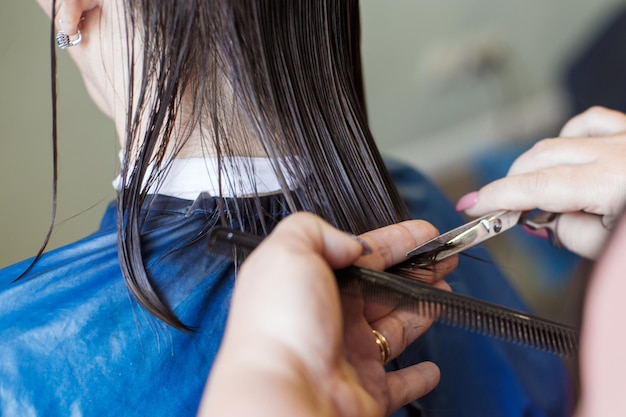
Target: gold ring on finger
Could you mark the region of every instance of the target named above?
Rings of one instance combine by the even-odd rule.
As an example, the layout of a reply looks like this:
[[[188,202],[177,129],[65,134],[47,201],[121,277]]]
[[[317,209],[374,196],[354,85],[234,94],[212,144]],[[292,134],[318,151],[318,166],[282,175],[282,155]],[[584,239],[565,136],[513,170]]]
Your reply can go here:
[[[389,360],[391,355],[391,349],[389,344],[386,338],[379,332],[375,330],[372,330],[376,340],[376,344],[377,344],[380,350],[381,362],[384,366]]]

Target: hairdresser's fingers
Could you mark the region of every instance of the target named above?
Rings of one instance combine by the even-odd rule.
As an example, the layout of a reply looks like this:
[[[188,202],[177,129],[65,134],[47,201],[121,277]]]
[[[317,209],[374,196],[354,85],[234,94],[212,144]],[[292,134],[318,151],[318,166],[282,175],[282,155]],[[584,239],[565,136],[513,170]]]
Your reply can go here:
[[[531,148],[516,159],[508,171],[507,176],[523,174],[563,165],[589,165],[593,164],[606,165],[613,169],[623,161],[623,156],[626,152],[626,135],[622,133],[613,135],[593,138],[589,137],[559,138],[545,139],[538,142]]]
[[[471,216],[480,216],[495,210],[529,210],[537,208],[547,211],[560,213],[582,211],[600,215],[613,215],[617,214],[626,198],[626,171],[622,167],[612,172],[608,166],[600,164],[589,164],[585,165],[563,165],[523,174],[504,177],[485,186],[474,196],[475,203],[464,211]]]
[[[434,226],[427,222],[420,220],[409,220],[367,232],[361,235],[361,238],[368,242],[378,256],[374,257],[366,257],[360,260],[359,265],[378,270],[384,270],[401,261],[405,258],[407,250],[436,236],[438,232]]]
[[[333,348],[339,348],[340,316],[339,296],[335,278],[332,270],[349,266],[362,254],[364,248],[354,237],[336,229],[316,216],[306,213],[297,213],[281,221],[275,229],[245,261],[239,273],[229,319],[237,333],[245,338],[253,335],[292,347],[293,351],[304,358],[316,349],[330,355],[334,352]],[[319,346],[322,340],[332,341],[335,345]],[[298,312],[299,320],[293,320],[292,315],[284,312]]]
[[[419,220],[411,220],[381,228],[364,234],[360,237],[369,243],[373,250],[372,255],[361,257],[357,263],[358,265],[378,270],[384,270],[406,259],[406,253],[420,244],[437,236],[438,232],[432,224]],[[440,282],[442,277],[456,267],[458,260],[458,256],[453,256],[438,263],[431,268],[424,269],[420,275],[420,281],[433,283]],[[370,322],[378,320],[393,312],[394,308],[367,299],[363,310],[366,318]],[[432,317],[419,317],[417,322],[412,325],[417,329],[425,329],[432,324]],[[400,353],[407,343],[401,343],[402,348],[396,348]],[[395,332],[391,332],[389,336],[394,337]],[[448,285],[443,282],[443,286]]]
[[[425,332],[432,324],[438,313],[436,309],[430,312],[426,309],[423,310],[425,314],[421,315],[407,310],[401,307],[393,310],[379,308],[373,304],[367,304],[365,311],[365,316],[370,322],[371,327],[382,334],[387,339],[390,349],[390,359],[394,359],[402,353],[405,349]],[[443,290],[450,291],[450,286],[444,281],[438,281],[433,286]]]
[[[434,389],[440,381],[440,370],[433,362],[423,362],[397,371],[387,373],[387,382],[390,394],[389,405],[386,415],[389,415],[401,407],[425,395]]]
[[[595,259],[609,234],[607,220],[617,216],[626,198],[626,180],[617,176],[614,181],[600,184],[590,183],[588,175],[595,175],[577,167],[563,166],[534,173],[505,177],[482,188],[478,194],[475,206],[466,211],[469,215],[478,216],[497,210],[531,210],[537,208],[545,211],[563,213],[558,220],[556,234],[564,247],[586,258]]]
[[[610,232],[603,223],[601,216],[581,212],[562,214],[557,222],[557,235],[562,245],[571,251],[589,259],[597,259],[603,248],[605,243],[609,237]]]
[[[562,165],[577,165],[589,163],[597,159],[602,147],[598,147],[597,139],[585,138],[551,138],[538,141],[528,150],[516,158],[506,174],[509,176],[523,174]]]
[[[358,260],[358,265],[377,270],[384,270],[396,264],[406,260],[406,253],[418,245],[431,239],[438,235],[437,229],[429,223],[421,220],[409,220],[365,233],[361,237],[372,247],[373,251],[372,255],[364,257]],[[431,278],[426,280],[436,281],[455,268],[458,261],[457,257],[453,256],[437,264],[433,270],[427,272]]]
[[[366,249],[367,244],[356,237],[338,230],[314,214],[303,212],[299,212],[289,216],[279,223],[264,245],[273,244],[271,250],[280,249],[282,253],[306,257],[314,253],[321,255],[332,268],[337,269],[346,267],[353,264]]]
[[[561,137],[603,136],[611,135],[626,131],[626,115],[621,112],[604,108],[606,107],[595,106],[576,116],[571,119],[565,124],[560,133]]]

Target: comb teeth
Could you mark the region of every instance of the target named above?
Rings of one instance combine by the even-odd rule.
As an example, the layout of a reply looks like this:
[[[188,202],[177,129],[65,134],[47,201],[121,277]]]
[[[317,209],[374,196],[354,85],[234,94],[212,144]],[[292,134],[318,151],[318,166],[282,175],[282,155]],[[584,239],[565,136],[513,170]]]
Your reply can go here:
[[[523,312],[490,303],[461,294],[441,290],[423,282],[386,272],[381,272],[354,266],[336,271],[338,284],[343,294],[352,294],[380,304],[426,316],[446,325],[572,358],[578,354],[578,330],[569,326],[527,314]],[[209,247],[220,254],[236,259],[240,256],[245,257],[262,241],[261,237],[227,228],[217,228],[212,230],[209,239]]]
[[[466,300],[450,300],[441,304],[446,306],[438,320],[446,324],[483,334],[507,341],[513,342],[570,357],[575,357],[577,353],[578,336],[576,330],[562,325],[512,310],[507,310],[501,307],[494,308],[477,300],[470,302]]]
[[[578,330],[565,325],[460,294],[442,290],[427,284],[385,272],[374,271],[363,268],[352,267],[338,272],[338,280],[342,293],[357,295],[378,303],[422,315],[433,319],[440,323],[506,341],[542,350],[571,358],[577,356],[578,344]]]

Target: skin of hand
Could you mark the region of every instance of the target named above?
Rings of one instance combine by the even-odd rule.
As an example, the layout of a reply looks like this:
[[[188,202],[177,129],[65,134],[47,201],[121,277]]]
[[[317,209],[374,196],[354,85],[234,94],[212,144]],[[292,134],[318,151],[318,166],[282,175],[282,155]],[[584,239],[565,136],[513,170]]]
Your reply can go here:
[[[381,271],[403,259],[407,250],[437,235],[437,231],[428,223],[421,221],[408,221],[369,232],[357,238],[335,229],[314,215],[299,212],[282,221],[275,230],[244,263],[238,276],[224,339],[207,384],[198,415],[261,416],[383,416],[429,392],[439,381],[439,369],[433,363],[425,362],[398,371],[386,373],[372,332],[373,328],[382,333],[389,342],[393,359],[429,327],[433,320],[365,302],[357,297],[339,296],[333,270],[356,264]],[[439,264],[439,269],[432,274],[433,285],[446,290],[450,287],[440,278],[456,266],[457,258]]]
[[[577,410],[576,417],[615,416],[626,416],[626,400],[624,396],[626,385],[624,378],[626,371],[626,335],[621,326],[621,318],[626,317],[626,305],[623,300],[626,289],[626,283],[624,279],[624,253],[626,253],[626,216],[620,222],[591,275],[587,291],[583,314],[580,349],[580,362],[581,394]]]
[[[545,211],[562,213],[557,225],[557,235],[563,246],[584,257],[595,259],[607,238],[611,224],[626,200],[626,114],[600,107],[594,107],[571,119],[563,128],[558,138],[545,139],[536,143],[533,147],[515,160],[506,177],[485,185],[477,193],[470,193],[460,199],[456,208],[471,216],[480,216],[496,210],[531,210],[537,208]]]

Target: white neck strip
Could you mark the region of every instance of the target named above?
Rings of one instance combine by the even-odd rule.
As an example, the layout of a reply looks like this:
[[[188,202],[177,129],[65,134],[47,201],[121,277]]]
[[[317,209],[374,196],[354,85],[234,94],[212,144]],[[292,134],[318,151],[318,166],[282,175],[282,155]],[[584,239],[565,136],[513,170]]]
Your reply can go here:
[[[173,160],[165,178],[150,188],[149,193],[156,193],[189,200],[195,200],[202,193],[207,193],[214,196],[221,195],[225,197],[241,197],[273,193],[281,191],[280,182],[269,158],[255,157],[230,157],[222,159],[222,173],[220,179],[218,165],[218,158],[183,158]],[[280,167],[292,166],[297,160],[288,158],[278,160]],[[122,180],[119,175],[113,182],[113,186],[117,191],[121,188]],[[288,185],[292,190],[294,181],[290,178],[285,178]]]

